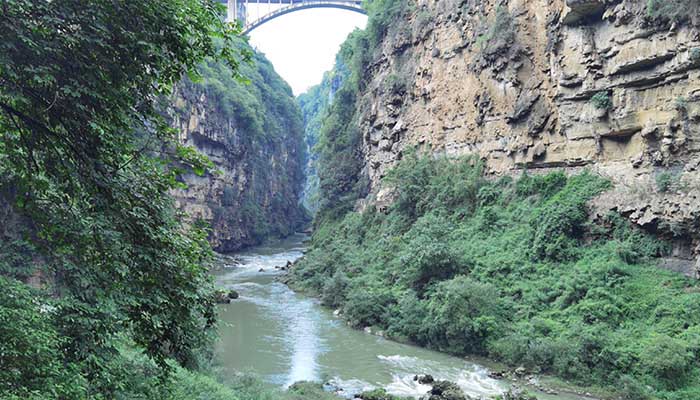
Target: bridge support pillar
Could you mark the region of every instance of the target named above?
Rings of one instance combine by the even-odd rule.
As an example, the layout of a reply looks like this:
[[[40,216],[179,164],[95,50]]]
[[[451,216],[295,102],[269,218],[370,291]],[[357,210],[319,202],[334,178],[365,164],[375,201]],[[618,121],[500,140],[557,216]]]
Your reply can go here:
[[[235,22],[236,20],[237,4],[237,0],[228,0],[227,3],[227,17],[226,21],[229,22]]]
[[[227,22],[233,22],[240,21],[241,26],[245,26],[247,21],[247,8],[248,0],[227,0]]]

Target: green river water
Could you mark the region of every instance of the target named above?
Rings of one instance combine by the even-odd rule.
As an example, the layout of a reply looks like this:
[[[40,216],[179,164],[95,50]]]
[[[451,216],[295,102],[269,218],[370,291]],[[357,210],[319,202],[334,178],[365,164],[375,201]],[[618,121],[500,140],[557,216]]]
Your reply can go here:
[[[466,394],[478,398],[489,398],[506,390],[510,382],[488,378],[488,361],[474,361],[395,342],[350,328],[330,311],[320,306],[317,301],[294,292],[274,279],[281,273],[273,267],[281,266],[302,256],[304,235],[296,235],[281,241],[277,241],[236,254],[241,264],[224,265],[217,277],[217,286],[237,290],[242,296],[230,304],[220,306],[220,338],[217,348],[217,357],[225,372],[241,372],[253,374],[274,385],[287,386],[297,381],[305,380],[329,382],[347,396],[377,387],[386,388],[391,394],[419,397],[431,388],[413,381],[415,374],[432,374],[435,378],[450,380],[460,385]],[[575,400],[584,398],[573,395],[549,395],[537,393],[540,400]]]

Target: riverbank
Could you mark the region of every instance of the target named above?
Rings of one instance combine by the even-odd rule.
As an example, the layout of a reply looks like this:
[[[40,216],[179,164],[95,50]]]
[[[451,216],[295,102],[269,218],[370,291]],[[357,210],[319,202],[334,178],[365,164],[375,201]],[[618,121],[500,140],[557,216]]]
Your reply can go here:
[[[382,330],[389,336],[452,354],[478,354],[533,373],[550,374],[583,386],[601,386],[624,398],[684,400],[700,397],[698,358],[700,354],[700,317],[687,311],[700,306],[699,282],[656,267],[672,244],[634,228],[623,216],[614,213],[590,219],[588,202],[610,188],[610,181],[588,172],[570,176],[560,173],[493,180],[483,176],[481,164],[470,158],[455,160],[424,158],[408,154],[388,176],[395,201],[384,209],[369,209],[319,221],[309,253],[292,269],[293,286],[317,297],[325,306],[342,310],[343,319],[355,327]]]
[[[437,380],[447,380],[457,383],[466,394],[475,397],[497,396],[512,387],[528,385],[526,376],[515,381],[488,376],[493,372],[501,370],[504,366],[485,360],[460,358],[410,345],[393,341],[352,328],[316,300],[294,291],[279,281],[286,273],[282,267],[301,258],[305,251],[306,235],[298,235],[285,240],[273,242],[235,254],[240,263],[232,264],[216,272],[217,285],[222,288],[236,290],[241,296],[228,305],[220,306],[219,311],[221,321],[220,338],[216,353],[224,375],[242,371],[250,373],[275,386],[286,387],[299,380],[321,381],[339,389],[346,397],[376,388],[385,388],[390,394],[416,398],[426,393],[431,387],[414,380],[415,375],[431,375]],[[537,391],[539,400],[581,400],[587,397],[561,392],[555,395]]]

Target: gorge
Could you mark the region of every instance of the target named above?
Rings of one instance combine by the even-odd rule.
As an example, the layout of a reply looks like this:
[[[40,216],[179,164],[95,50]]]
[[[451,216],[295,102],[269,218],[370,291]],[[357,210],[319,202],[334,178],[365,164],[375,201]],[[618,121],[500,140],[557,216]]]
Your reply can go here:
[[[0,399],[33,399],[400,400],[541,399],[695,400],[700,397],[700,272],[698,139],[700,135],[700,3],[696,0],[366,0],[361,7],[368,16],[366,29],[352,31],[320,84],[297,97],[264,54],[249,45],[240,27],[226,22],[221,2],[206,0],[142,0],[107,2],[5,0],[0,7],[0,167]]]

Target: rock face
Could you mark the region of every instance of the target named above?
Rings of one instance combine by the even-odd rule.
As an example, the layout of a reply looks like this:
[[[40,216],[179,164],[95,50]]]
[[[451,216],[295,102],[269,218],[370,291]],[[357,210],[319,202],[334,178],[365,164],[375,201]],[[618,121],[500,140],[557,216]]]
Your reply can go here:
[[[311,213],[315,213],[319,208],[319,196],[318,155],[313,152],[313,148],[318,142],[323,119],[336,93],[346,78],[348,73],[347,69],[337,65],[335,70],[325,73],[321,83],[309,89],[306,93],[301,94],[298,98],[304,121],[305,133],[305,141],[309,155],[305,169],[306,175],[306,181],[303,194],[303,202],[305,206]]]
[[[177,206],[187,214],[190,221],[203,220],[211,225],[210,240],[216,251],[228,252],[259,243],[269,236],[286,236],[301,228],[308,218],[299,200],[304,180],[303,168],[305,159],[301,113],[288,86],[274,71],[263,55],[255,54],[253,66],[245,65],[241,72],[251,83],[245,84],[233,79],[230,72],[221,65],[211,64],[202,68],[203,79],[200,84],[186,80],[176,87],[169,115],[182,143],[194,146],[214,162],[213,171],[202,176],[191,174],[184,176],[185,189],[174,191]]]
[[[695,261],[700,251],[698,236],[700,176],[700,34],[695,21],[673,23],[649,16],[646,1],[610,0],[419,0],[408,24],[393,24],[366,72],[366,88],[358,105],[366,170],[375,198],[381,191],[379,181],[407,149],[415,147],[442,157],[473,155],[483,160],[490,174],[510,174],[527,169],[565,168],[571,170],[588,168],[610,178],[617,187],[597,204],[600,215],[612,210],[624,215],[646,229],[663,234],[679,243],[673,266],[691,276],[699,272]],[[660,190],[658,180],[669,175],[674,184]],[[398,75],[402,85],[386,85]]]

